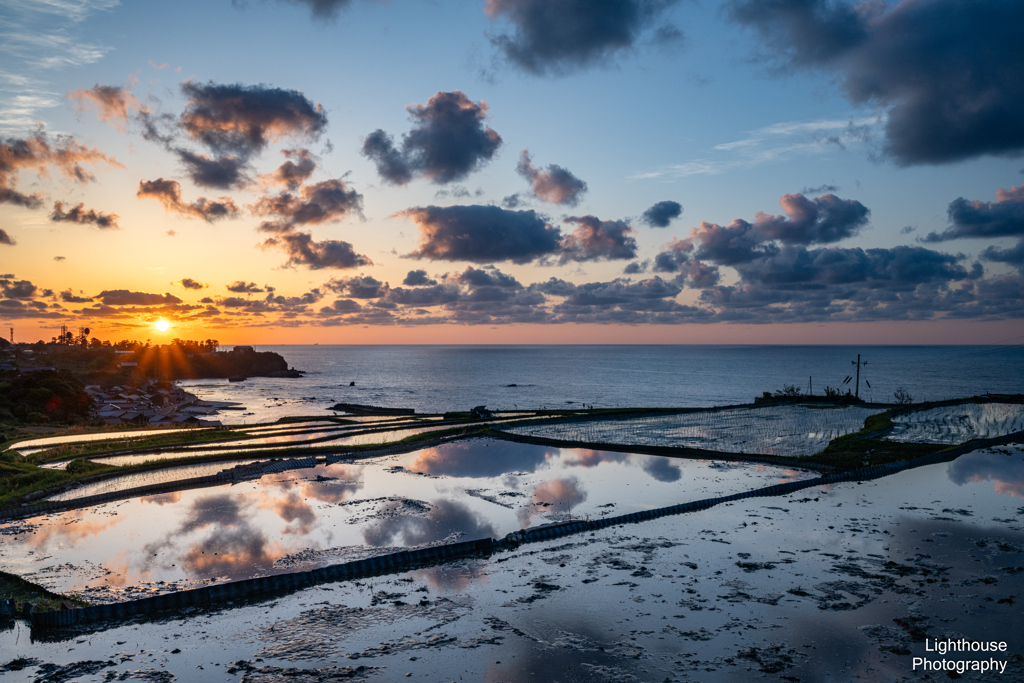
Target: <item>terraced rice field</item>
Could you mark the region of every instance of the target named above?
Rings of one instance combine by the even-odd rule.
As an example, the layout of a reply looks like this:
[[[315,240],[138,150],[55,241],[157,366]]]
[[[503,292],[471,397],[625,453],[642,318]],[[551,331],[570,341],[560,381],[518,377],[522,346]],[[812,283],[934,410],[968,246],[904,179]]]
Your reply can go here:
[[[912,442],[958,444],[977,438],[991,438],[1024,430],[1024,405],[1018,404],[995,403],[975,404],[971,403],[912,412],[892,418],[894,425],[887,439],[899,442]]]
[[[775,455],[793,457],[809,456],[824,449],[832,439],[861,430],[867,417],[879,410],[854,406],[821,408],[795,405],[732,409],[612,420],[579,421],[559,424],[514,426],[503,431],[515,434],[576,442],[653,446],[678,446],[736,453]]]

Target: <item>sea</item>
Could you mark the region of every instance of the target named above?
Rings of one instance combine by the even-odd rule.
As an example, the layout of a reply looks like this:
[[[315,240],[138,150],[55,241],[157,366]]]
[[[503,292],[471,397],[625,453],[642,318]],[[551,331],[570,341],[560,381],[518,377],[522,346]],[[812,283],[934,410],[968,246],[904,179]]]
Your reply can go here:
[[[223,411],[216,417],[226,424],[263,422],[294,415],[331,415],[330,406],[340,402],[415,409],[427,413],[462,411],[481,405],[493,410],[521,410],[592,407],[704,407],[750,403],[764,392],[791,386],[820,396],[827,387],[855,391],[868,402],[892,402],[895,389],[904,388],[916,401],[945,399],[990,393],[1024,393],[1024,345],[968,346],[601,345],[442,346],[438,345],[286,345],[254,347],[259,351],[274,351],[306,375],[297,379],[250,378],[241,383],[224,380],[188,380],[179,383],[205,400],[234,402],[236,410]],[[861,359],[858,389],[856,360]]]

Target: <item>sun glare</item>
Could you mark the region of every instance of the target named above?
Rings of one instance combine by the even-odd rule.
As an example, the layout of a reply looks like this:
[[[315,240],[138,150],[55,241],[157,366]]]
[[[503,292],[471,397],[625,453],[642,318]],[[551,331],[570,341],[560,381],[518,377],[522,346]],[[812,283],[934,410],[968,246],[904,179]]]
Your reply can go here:
[[[155,324],[156,329],[162,332],[166,331],[170,328],[170,323],[165,320],[158,320]]]

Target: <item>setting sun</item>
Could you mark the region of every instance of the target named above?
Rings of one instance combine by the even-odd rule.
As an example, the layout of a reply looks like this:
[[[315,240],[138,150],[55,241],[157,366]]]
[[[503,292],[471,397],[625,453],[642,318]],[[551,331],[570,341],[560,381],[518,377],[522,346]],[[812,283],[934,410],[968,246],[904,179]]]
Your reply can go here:
[[[156,330],[163,332],[168,330],[170,326],[169,322],[165,320],[158,320],[155,324]]]

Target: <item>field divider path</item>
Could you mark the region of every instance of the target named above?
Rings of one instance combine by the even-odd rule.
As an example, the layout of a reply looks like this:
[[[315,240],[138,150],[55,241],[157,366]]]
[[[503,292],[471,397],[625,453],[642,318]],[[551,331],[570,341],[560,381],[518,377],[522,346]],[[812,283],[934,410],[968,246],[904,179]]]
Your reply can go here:
[[[405,572],[418,567],[431,566],[470,556],[488,556],[493,552],[513,549],[524,543],[538,542],[630,523],[637,523],[668,516],[700,511],[722,504],[749,498],[787,495],[803,489],[846,482],[872,480],[914,468],[951,461],[965,453],[980,449],[1024,440],[1024,431],[988,439],[981,439],[914,459],[824,475],[818,478],[784,483],[726,496],[716,497],[594,520],[582,520],[541,525],[509,533],[501,540],[486,538],[387,554],[311,570],[253,578],[122,602],[62,610],[28,613],[33,628],[49,629],[139,618],[168,617],[186,608],[217,609],[232,606],[241,601],[266,599],[326,583]]]

